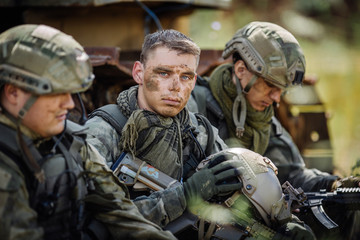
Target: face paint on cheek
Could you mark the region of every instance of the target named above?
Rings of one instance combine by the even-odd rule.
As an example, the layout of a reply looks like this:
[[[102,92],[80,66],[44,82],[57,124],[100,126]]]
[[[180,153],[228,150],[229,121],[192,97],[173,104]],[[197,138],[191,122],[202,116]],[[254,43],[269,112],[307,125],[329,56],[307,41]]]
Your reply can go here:
[[[152,75],[151,77],[150,75],[150,78],[144,80],[146,88],[150,91],[158,91],[159,89],[159,82],[157,78],[156,79],[156,75]]]

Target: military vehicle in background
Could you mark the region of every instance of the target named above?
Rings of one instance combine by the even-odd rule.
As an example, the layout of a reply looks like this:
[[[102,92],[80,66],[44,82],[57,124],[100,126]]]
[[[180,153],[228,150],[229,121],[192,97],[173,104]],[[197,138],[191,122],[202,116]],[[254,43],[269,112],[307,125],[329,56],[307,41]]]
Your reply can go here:
[[[109,103],[114,103],[119,92],[135,84],[131,74],[133,62],[139,59],[142,42],[146,34],[163,28],[172,28],[189,35],[189,15],[200,8],[215,9],[228,9],[232,7],[233,0],[177,0],[167,1],[145,0],[31,0],[14,1],[10,0],[1,0],[0,5],[1,32],[15,25],[26,23],[31,24],[45,24],[56,28],[71,35],[84,46],[91,59],[96,78],[92,87],[81,95],[87,113],[99,107]],[[276,111],[278,118],[290,133],[298,146],[309,168],[314,167],[332,173],[333,169],[333,154],[327,126],[327,116],[324,106],[318,97],[314,87],[315,79],[307,77],[303,86],[297,91],[292,91],[283,98],[280,107]],[[202,49],[198,75],[209,75],[214,68],[223,62],[220,50]],[[81,106],[77,101],[77,106],[72,115],[75,121],[80,115]]]

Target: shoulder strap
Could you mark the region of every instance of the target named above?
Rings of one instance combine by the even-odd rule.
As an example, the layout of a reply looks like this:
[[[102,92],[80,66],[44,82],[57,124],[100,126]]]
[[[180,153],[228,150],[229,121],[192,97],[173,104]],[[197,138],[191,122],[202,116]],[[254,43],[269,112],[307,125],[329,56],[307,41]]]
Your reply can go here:
[[[272,117],[272,126],[274,130],[275,134],[275,136],[282,140],[289,148],[291,151],[292,156],[295,162],[295,160],[300,163],[303,164],[304,161],[303,160],[301,154],[295,144],[291,138],[292,137],[288,134],[285,134],[284,130],[280,122],[276,117]]]
[[[203,86],[196,85],[191,94],[195,101],[197,105],[198,109],[199,112],[206,116],[206,109],[207,105],[206,100],[206,96],[209,94],[211,94],[209,89]]]
[[[224,119],[224,115],[220,106],[212,94],[210,89],[208,85],[196,85],[192,92],[192,96],[196,102],[198,107],[198,111],[204,115],[204,116],[209,117],[209,114],[213,114],[217,119]],[[206,111],[209,110],[209,112]]]
[[[118,133],[121,134],[121,132],[128,119],[121,111],[120,107],[116,104],[109,104],[101,107],[95,110],[89,114],[89,119],[95,116],[99,116],[107,122],[112,126],[113,126]]]
[[[195,113],[196,118],[200,121],[202,122],[205,127],[207,131],[208,138],[207,141],[207,145],[205,151],[206,156],[208,156],[212,153],[213,147],[215,143],[215,135],[211,124],[209,120],[201,114],[197,113]]]

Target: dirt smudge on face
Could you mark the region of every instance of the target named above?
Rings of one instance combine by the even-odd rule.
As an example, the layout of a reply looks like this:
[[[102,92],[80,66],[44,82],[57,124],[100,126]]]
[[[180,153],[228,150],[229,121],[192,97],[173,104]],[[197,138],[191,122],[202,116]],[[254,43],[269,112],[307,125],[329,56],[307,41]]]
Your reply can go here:
[[[159,89],[159,80],[157,78],[156,74],[151,74],[149,78],[145,78],[144,80],[146,88],[150,91],[158,91]]]

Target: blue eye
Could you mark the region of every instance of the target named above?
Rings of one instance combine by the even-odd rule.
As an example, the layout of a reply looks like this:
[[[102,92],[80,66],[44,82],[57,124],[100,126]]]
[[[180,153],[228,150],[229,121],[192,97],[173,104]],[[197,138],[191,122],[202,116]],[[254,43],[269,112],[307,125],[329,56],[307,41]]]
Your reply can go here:
[[[186,75],[182,76],[182,79],[187,81],[193,79],[189,76]]]

